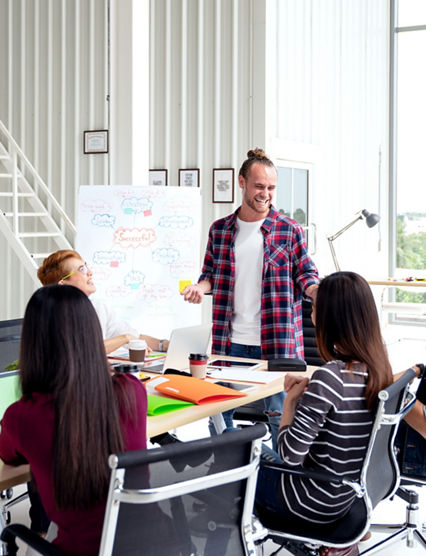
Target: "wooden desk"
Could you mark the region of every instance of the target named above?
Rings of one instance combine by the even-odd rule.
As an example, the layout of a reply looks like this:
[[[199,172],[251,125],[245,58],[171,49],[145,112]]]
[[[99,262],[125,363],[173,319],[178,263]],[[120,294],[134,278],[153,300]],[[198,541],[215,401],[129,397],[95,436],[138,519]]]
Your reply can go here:
[[[220,402],[192,406],[161,415],[157,416],[147,417],[147,437],[149,438],[186,424],[229,410],[282,391],[283,387],[283,378],[279,378],[268,384],[256,384],[252,390],[247,392],[247,396]],[[26,482],[30,479],[29,465],[13,466],[7,465],[0,460],[0,491],[17,485]],[[308,366],[307,372],[303,375],[310,376],[316,367]],[[241,360],[241,358],[235,358],[227,357],[227,359],[237,359]],[[157,374],[152,374],[152,376],[160,376]],[[263,367],[256,369],[261,371]],[[226,358],[221,355],[221,359]],[[263,368],[266,368],[266,362]],[[255,360],[247,360],[255,362]]]
[[[5,464],[4,462],[0,460],[0,491],[8,489],[20,484],[27,482],[30,478],[30,472],[29,465],[13,466]]]
[[[398,301],[385,301],[385,289],[390,287],[403,288],[419,288],[426,289],[426,281],[416,280],[418,281],[390,280],[383,280],[373,281],[371,280],[367,282],[372,286],[381,286],[382,290],[380,300],[381,306],[381,310],[393,313],[407,313],[411,315],[420,315],[421,317],[426,314],[426,303],[414,303]],[[413,291],[410,293],[421,293],[421,291]]]
[[[371,285],[391,286],[396,287],[417,287],[426,288],[426,281],[412,281],[410,282],[406,281],[380,280],[378,281],[370,280],[367,282]]]

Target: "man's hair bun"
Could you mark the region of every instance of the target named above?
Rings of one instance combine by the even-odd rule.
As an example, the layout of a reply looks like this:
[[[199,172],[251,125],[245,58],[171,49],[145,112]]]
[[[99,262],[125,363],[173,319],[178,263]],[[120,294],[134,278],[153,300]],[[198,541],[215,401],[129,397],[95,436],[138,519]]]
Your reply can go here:
[[[248,159],[256,158],[260,158],[260,159],[264,158],[268,159],[267,155],[266,154],[263,149],[259,148],[255,148],[248,151],[247,156]]]
[[[257,148],[250,149],[247,153],[247,159],[243,163],[240,169],[239,174],[246,179],[249,172],[251,166],[255,163],[259,163],[265,166],[275,168],[273,163],[266,154],[264,150],[260,148],[256,147]]]

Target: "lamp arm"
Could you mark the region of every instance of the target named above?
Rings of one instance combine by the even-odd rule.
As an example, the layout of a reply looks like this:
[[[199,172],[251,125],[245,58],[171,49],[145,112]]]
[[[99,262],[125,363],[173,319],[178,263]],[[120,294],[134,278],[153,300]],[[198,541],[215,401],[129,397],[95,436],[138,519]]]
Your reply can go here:
[[[360,214],[354,220],[349,223],[344,227],[334,234],[330,236],[326,236],[329,241],[333,241],[353,225],[359,220],[363,218],[362,213],[358,213]]]
[[[331,236],[327,238],[328,240],[329,245],[333,260],[336,270],[336,271],[340,271],[340,268],[335,251],[333,244],[333,240]]]

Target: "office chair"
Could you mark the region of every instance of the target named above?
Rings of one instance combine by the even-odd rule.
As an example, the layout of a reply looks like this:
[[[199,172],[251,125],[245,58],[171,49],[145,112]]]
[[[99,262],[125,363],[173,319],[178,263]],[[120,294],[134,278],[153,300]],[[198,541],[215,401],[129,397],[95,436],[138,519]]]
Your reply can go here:
[[[400,423],[396,439],[396,455],[401,474],[400,485],[395,495],[406,502],[406,518],[405,522],[397,524],[392,523],[371,525],[370,529],[375,532],[388,533],[389,529],[393,533],[378,543],[382,547],[386,547],[400,540],[405,539],[407,548],[415,548],[415,541],[426,549],[426,538],[422,531],[419,513],[419,493],[411,487],[422,487],[426,485],[426,475],[419,473],[424,473],[426,464],[425,458],[426,448],[426,440],[404,421]],[[426,375],[423,373],[417,389],[416,397],[421,403],[426,404]]]
[[[324,363],[324,362],[318,352],[315,334],[315,327],[312,321],[311,314],[312,316],[312,303],[304,299],[302,301],[302,322],[303,334],[304,356],[305,361],[309,365],[321,367]]]
[[[414,371],[410,369],[397,381],[378,393],[378,404],[367,451],[358,481],[349,481],[339,476],[319,470],[300,469],[289,469],[283,464],[273,464],[261,461],[261,466],[271,468],[283,473],[301,476],[324,482],[324,489],[329,482],[344,484],[353,488],[356,497],[347,514],[336,522],[318,527],[305,521],[300,522],[286,523],[264,508],[256,508],[256,512],[263,526],[268,529],[267,537],[295,555],[317,555],[321,545],[341,548],[354,544],[360,540],[369,529],[372,511],[379,502],[389,497],[397,490],[400,478],[399,471],[393,448],[393,443],[397,427],[400,421],[414,404],[414,396],[408,390],[408,384],[415,376]],[[382,548],[368,547],[368,554],[372,554]]]
[[[153,449],[110,455],[111,477],[99,555],[103,556],[112,554],[122,556],[132,555],[157,556],[161,554],[187,556],[194,554],[202,554],[206,556],[254,556],[255,550],[251,527],[253,505],[261,445],[261,440],[265,433],[265,425],[260,424],[244,429],[185,443],[177,443]],[[24,525],[10,525],[2,532],[1,539],[6,543],[9,556],[14,553],[15,537],[20,538],[44,554],[61,554],[52,551],[52,545],[31,532]],[[194,455],[199,463],[194,465]]]

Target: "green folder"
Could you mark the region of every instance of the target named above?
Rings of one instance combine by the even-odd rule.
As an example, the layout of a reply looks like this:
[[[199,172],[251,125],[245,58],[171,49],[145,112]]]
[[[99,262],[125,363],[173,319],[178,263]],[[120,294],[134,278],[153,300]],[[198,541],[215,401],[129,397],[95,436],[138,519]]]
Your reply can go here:
[[[147,412],[148,416],[156,416],[186,407],[194,405],[193,403],[182,400],[166,397],[147,394],[147,398],[148,402]]]

